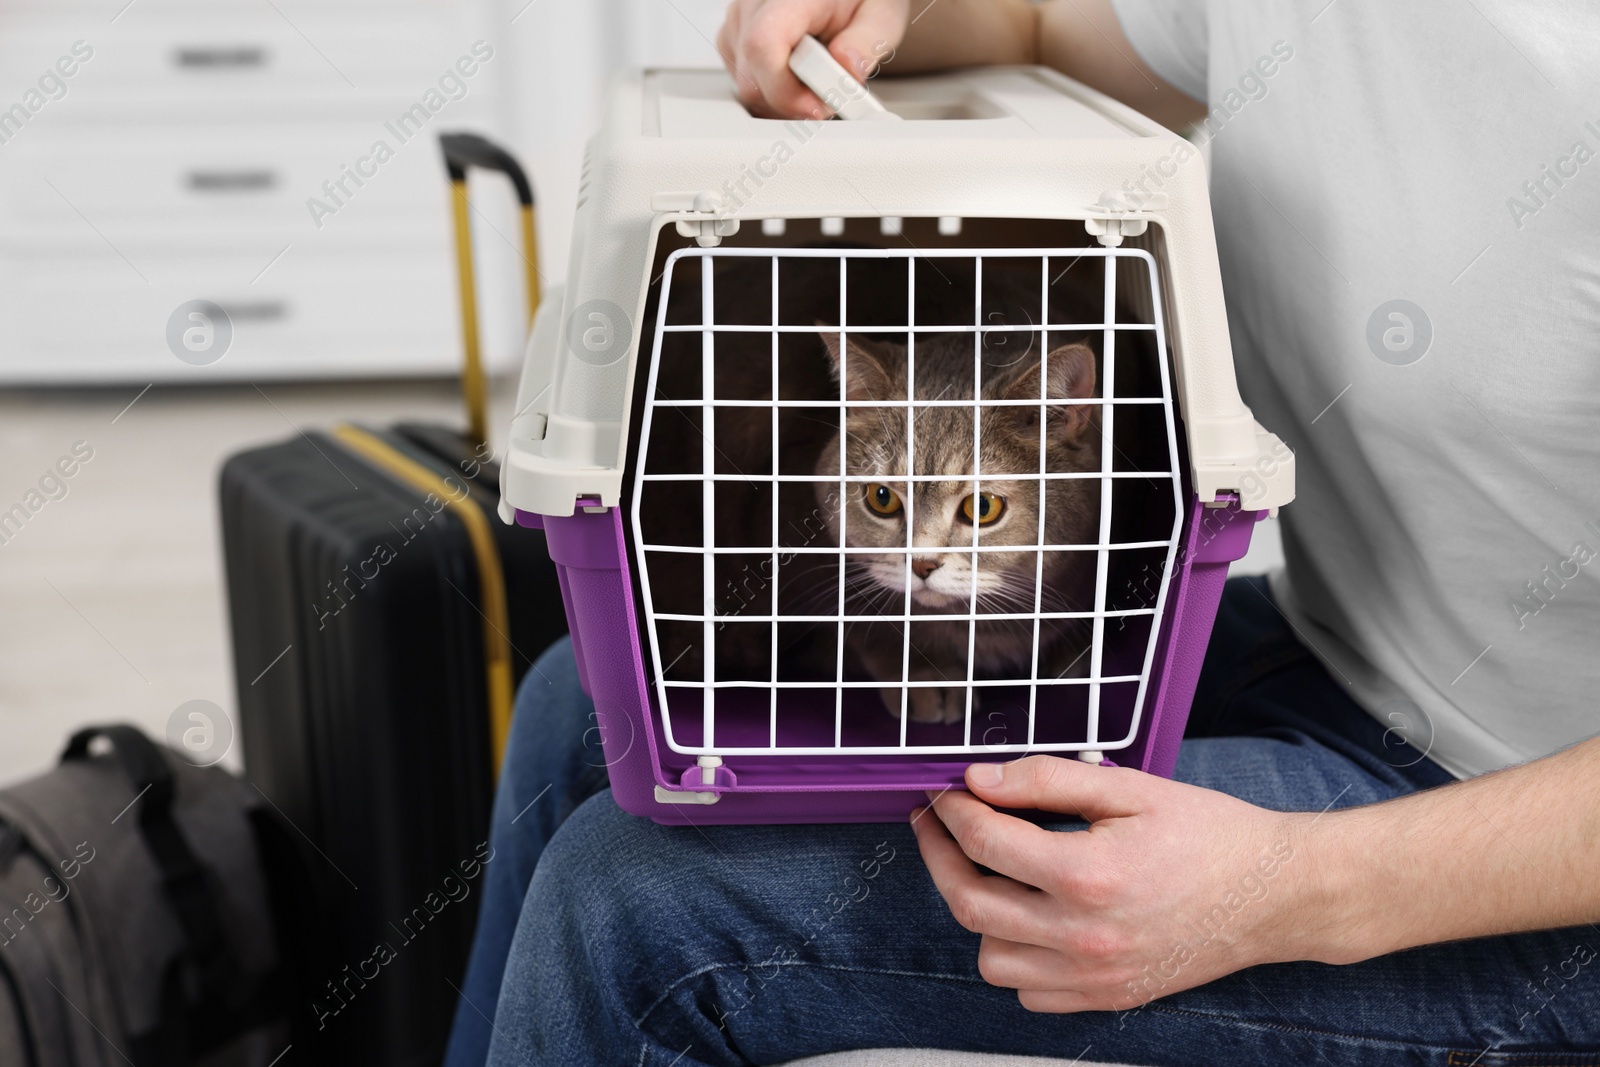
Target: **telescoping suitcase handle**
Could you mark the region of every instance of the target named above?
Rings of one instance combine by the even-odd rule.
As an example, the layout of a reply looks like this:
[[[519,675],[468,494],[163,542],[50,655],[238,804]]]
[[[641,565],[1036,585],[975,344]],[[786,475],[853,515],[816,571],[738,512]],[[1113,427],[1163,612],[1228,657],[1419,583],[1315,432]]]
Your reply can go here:
[[[441,133],[440,142],[451,184],[463,339],[463,386],[468,416],[468,431],[475,445],[481,445],[487,440],[487,393],[481,354],[467,182],[467,171],[473,167],[500,171],[511,181],[519,201],[527,302],[527,321],[530,326],[540,301],[540,281],[537,263],[534,190],[521,166],[508,152],[479,135],[467,133]]]

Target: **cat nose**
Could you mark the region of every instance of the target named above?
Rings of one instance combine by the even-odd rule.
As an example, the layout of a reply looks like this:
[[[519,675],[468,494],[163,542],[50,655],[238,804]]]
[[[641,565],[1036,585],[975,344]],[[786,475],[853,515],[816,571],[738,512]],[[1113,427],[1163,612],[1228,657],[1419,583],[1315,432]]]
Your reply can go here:
[[[939,568],[941,564],[939,560],[927,557],[914,558],[911,564],[912,571],[920,578],[925,580],[931,573]]]

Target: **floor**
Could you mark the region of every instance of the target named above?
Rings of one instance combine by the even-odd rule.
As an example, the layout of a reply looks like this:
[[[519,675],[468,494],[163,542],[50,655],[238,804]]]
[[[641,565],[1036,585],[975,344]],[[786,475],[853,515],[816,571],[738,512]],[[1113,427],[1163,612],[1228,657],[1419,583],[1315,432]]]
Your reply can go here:
[[[344,420],[382,424],[407,416],[455,424],[464,422],[457,387],[448,381],[214,387],[164,387],[93,390],[13,390],[0,393],[0,514],[30,499],[38,508],[20,529],[0,524],[0,785],[48,768],[75,727],[92,722],[133,721],[161,739],[174,716],[188,729],[186,702],[204,699],[232,716],[235,702],[216,507],[216,480],[224,458],[241,449]],[[240,767],[237,749],[224,756],[223,766]],[[64,456],[69,478],[49,475]],[[510,384],[496,392],[512,401]]]
[[[35,509],[20,529],[0,524],[0,786],[49,768],[73,729],[90,722],[133,721],[158,738],[190,727],[188,701],[207,701],[231,718],[235,703],[216,514],[216,478],[224,458],[238,450],[346,419],[380,425],[405,416],[458,424],[463,420],[454,382],[428,381],[216,387],[164,387],[91,390],[14,390],[0,393],[0,519],[16,504]],[[1274,522],[1259,525],[1251,554],[1236,572],[1267,570],[1282,558]],[[499,382],[495,425],[503,425],[514,389]],[[240,767],[236,746],[222,760],[224,766]]]

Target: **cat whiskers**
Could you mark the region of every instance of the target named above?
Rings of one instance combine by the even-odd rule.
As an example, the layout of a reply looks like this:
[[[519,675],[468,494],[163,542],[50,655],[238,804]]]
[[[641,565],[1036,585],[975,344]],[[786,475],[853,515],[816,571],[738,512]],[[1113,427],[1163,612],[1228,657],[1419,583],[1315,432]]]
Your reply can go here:
[[[1073,610],[1072,605],[1057,591],[1046,586],[1042,588],[1032,577],[1010,572],[1001,572],[990,577],[990,588],[979,593],[977,614],[1016,615],[1030,616],[1036,613],[1063,612]],[[1031,618],[991,620],[996,626],[1031,630],[1033,622]],[[1056,624],[1080,620],[1042,620],[1044,625],[1053,630],[1062,629]]]
[[[801,591],[791,599],[780,596],[780,604],[786,614],[836,614],[838,606],[838,582],[840,567],[836,561],[831,560],[784,573],[784,584],[797,583],[811,575],[826,576],[827,579],[804,583]],[[868,575],[868,564],[847,557],[844,563],[845,596],[847,604]]]

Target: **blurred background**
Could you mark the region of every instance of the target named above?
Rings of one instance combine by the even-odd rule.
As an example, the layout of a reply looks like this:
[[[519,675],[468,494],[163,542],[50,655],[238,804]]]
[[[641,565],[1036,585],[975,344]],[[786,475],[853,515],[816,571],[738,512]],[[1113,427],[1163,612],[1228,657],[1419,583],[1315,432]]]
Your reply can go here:
[[[509,145],[528,169],[538,192],[541,272],[547,287],[564,278],[583,142],[597,121],[605,80],[621,67],[719,64],[712,46],[725,0],[0,0],[0,785],[45,769],[74,727],[88,721],[135,720],[159,738],[180,704],[208,700],[232,717],[236,703],[217,524],[216,473],[229,453],[346,420],[376,424],[411,417],[460,425],[459,333],[447,186],[436,140],[439,131],[478,131]],[[512,405],[523,323],[514,204],[504,181],[473,178],[475,232],[495,442]],[[200,299],[225,307],[232,328],[222,357],[198,366],[177,357],[168,332],[192,327],[183,306]],[[1263,524],[1243,570],[1264,570],[1278,559],[1276,531]]]

